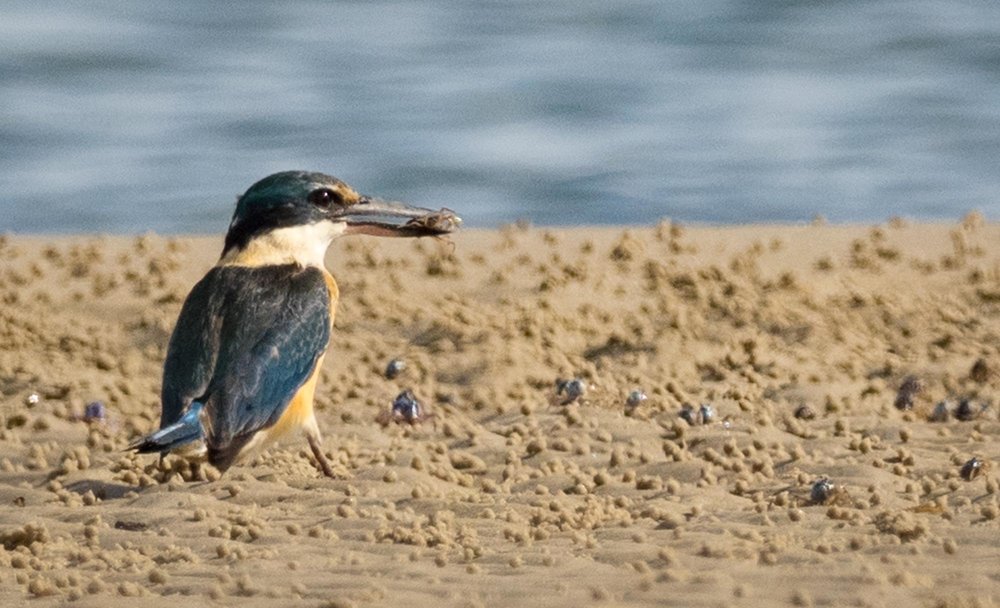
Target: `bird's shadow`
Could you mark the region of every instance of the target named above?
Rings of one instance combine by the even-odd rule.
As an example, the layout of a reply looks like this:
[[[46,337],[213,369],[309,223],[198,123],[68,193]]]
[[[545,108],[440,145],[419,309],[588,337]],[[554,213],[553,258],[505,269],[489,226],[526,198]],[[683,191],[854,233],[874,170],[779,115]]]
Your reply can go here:
[[[123,498],[127,493],[136,489],[135,487],[125,484],[113,483],[97,480],[83,479],[64,486],[66,490],[82,495],[86,494],[90,490],[94,496],[102,500],[113,500]]]

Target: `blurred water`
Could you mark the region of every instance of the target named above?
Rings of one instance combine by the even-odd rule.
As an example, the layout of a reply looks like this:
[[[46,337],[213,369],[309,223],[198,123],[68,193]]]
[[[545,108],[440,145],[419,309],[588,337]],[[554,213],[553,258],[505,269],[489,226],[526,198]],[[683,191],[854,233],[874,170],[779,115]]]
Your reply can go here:
[[[924,219],[955,218],[973,207],[1000,218],[1000,3],[988,2],[870,0],[745,2],[733,0],[533,1],[207,2],[42,2],[7,0],[0,10],[0,231],[223,232],[236,195],[257,179],[275,170],[299,168],[331,172],[366,193],[459,210],[470,225],[494,225],[524,217],[538,224],[651,223],[664,216],[691,222],[805,221],[820,213],[835,221],[879,221],[895,214]]]

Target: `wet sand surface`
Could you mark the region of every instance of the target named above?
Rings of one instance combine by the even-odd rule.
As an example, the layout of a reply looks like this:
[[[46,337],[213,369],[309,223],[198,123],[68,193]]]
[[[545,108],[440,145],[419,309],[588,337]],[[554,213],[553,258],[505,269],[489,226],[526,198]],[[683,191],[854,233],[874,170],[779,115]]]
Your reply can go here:
[[[445,242],[344,238],[333,245],[326,262],[340,284],[342,298],[317,393],[317,414],[327,454],[342,479],[320,476],[303,438],[294,435],[224,473],[174,455],[163,461],[122,451],[129,441],[158,424],[161,367],[169,335],[185,295],[220,253],[221,238],[0,236],[0,606],[147,606],[209,605],[260,606],[993,606],[1000,597],[1000,499],[997,392],[1000,387],[1000,227],[971,214],[958,223],[936,225],[687,227],[469,230]],[[416,425],[377,422],[403,389],[411,389],[431,417]],[[555,381],[580,378],[585,393],[571,402]],[[106,406],[104,419],[83,421],[85,406],[98,400]],[[383,374],[394,357],[407,365],[393,380]],[[949,419],[936,422],[935,407],[948,399]],[[648,397],[630,409],[625,400],[637,388]]]

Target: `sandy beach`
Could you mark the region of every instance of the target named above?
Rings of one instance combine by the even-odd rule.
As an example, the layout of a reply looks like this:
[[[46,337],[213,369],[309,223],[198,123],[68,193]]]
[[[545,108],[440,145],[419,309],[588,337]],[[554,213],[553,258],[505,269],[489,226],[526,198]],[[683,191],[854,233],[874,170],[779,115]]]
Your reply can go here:
[[[342,291],[335,329],[316,395],[325,451],[343,479],[326,479],[315,469],[305,440],[295,435],[222,474],[175,455],[164,460],[124,452],[126,444],[158,423],[160,377],[167,341],[185,295],[219,256],[222,237],[0,236],[0,606],[352,606],[481,607],[498,606],[994,606],[1000,599],[1000,401],[1000,227],[972,214],[949,224],[754,226],[548,229],[526,226],[460,231],[449,242],[346,238],[335,242],[326,260]],[[430,415],[419,424],[379,424],[396,396],[409,388]],[[580,379],[583,395],[556,391],[557,380]],[[406,368],[391,380],[383,372],[398,357]]]

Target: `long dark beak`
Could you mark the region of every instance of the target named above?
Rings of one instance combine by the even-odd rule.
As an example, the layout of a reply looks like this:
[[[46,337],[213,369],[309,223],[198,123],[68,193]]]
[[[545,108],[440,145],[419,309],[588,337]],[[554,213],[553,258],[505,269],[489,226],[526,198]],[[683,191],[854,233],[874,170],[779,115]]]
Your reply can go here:
[[[405,237],[438,236],[454,232],[463,221],[453,211],[446,209],[435,211],[369,197],[362,197],[357,203],[343,210],[337,217],[347,223],[346,234],[364,234],[380,236]]]

